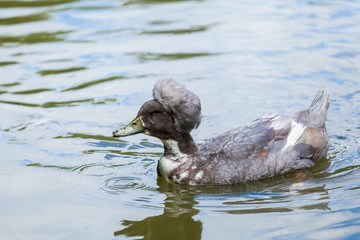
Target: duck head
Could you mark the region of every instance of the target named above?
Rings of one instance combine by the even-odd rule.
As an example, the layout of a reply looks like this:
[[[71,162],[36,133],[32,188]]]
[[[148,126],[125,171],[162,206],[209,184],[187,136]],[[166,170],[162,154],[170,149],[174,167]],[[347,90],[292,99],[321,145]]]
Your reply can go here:
[[[113,132],[113,137],[123,137],[133,135],[138,133],[142,133],[162,139],[168,139],[175,134],[175,129],[174,118],[172,114],[167,111],[163,105],[156,100],[151,100],[144,103],[141,107],[135,119],[128,124],[128,125]]]
[[[157,82],[154,87],[153,94],[154,99],[148,101],[143,104],[139,110],[136,118],[124,127],[113,132],[113,137],[123,137],[136,134],[141,133],[156,137],[162,140],[173,139],[176,135],[183,134],[189,134],[191,130],[199,126],[201,119],[201,104],[199,98],[192,92],[188,90],[182,85],[171,79],[164,79]]]

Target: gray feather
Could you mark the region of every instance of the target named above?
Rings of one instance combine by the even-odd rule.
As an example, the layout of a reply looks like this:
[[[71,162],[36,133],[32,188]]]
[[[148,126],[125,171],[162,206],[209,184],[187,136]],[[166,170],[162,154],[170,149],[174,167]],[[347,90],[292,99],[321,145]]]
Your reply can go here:
[[[269,119],[259,119],[246,126],[229,131],[223,134],[213,138],[209,140],[201,147],[200,152],[203,155],[208,157],[212,156],[212,158],[221,158],[221,156],[226,156],[230,160],[239,161],[247,158],[253,154],[257,150],[261,150],[273,139],[275,135],[275,130],[271,127],[271,123]]]
[[[330,98],[329,94],[328,94],[323,91],[319,91],[311,104],[308,109],[295,113],[293,117],[297,121],[302,123],[308,126],[318,128],[322,128],[325,124],[326,117],[328,110],[329,106]]]
[[[174,114],[175,120],[175,125],[178,130],[182,132],[189,132],[193,129],[198,127],[201,121],[201,103],[199,98],[192,92],[188,90],[181,84],[171,79],[164,79],[158,81],[155,85],[153,91],[153,97],[162,104],[170,112]]]

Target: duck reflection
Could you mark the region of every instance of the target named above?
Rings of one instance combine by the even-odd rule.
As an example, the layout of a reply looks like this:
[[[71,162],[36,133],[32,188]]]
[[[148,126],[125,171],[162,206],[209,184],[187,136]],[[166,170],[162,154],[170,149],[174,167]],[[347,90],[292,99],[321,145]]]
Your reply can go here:
[[[140,221],[133,221],[125,220],[121,223],[127,227],[125,229],[115,232],[114,236],[124,235],[129,237],[142,236],[142,239],[201,239],[202,227],[201,221],[195,220],[193,218],[200,210],[194,209],[194,205],[198,203],[194,199],[194,194],[189,190],[189,186],[176,185],[172,183],[165,182],[163,179],[159,178],[158,183],[159,187],[158,191],[165,194],[166,198],[164,202],[164,210],[163,214],[146,218]]]

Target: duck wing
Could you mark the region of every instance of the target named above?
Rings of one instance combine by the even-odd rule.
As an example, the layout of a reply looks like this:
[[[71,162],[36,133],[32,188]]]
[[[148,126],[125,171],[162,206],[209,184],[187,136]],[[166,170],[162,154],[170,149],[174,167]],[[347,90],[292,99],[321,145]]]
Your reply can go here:
[[[268,151],[280,150],[281,144],[276,144],[277,141],[284,140],[288,135],[291,129],[291,117],[286,117],[282,118],[277,115],[267,115],[262,118],[256,120],[245,126],[231,130],[208,140],[200,149],[200,153],[207,161],[211,161],[215,159],[222,159],[228,161],[240,161],[248,158],[256,154],[264,157],[267,155]]]

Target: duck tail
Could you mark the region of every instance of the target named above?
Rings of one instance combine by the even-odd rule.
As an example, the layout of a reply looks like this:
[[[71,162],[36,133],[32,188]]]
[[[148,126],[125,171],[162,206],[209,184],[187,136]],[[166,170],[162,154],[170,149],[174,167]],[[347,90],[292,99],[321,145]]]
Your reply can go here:
[[[294,115],[294,119],[298,121],[311,127],[319,128],[323,128],[325,125],[326,118],[327,114],[329,108],[330,98],[329,94],[324,92],[320,90],[315,97],[311,104],[306,110],[302,111],[299,112]]]

